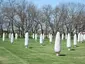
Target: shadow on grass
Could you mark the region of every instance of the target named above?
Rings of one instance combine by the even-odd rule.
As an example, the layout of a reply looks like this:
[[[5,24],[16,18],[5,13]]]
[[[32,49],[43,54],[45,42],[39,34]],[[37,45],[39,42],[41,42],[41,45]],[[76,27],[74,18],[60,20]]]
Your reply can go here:
[[[42,46],[46,46],[46,44],[42,44]]]
[[[46,46],[46,44],[41,44],[41,46]]]
[[[1,60],[0,63],[1,64],[3,64]]]
[[[61,54],[58,56],[66,56],[66,54]]]
[[[80,46],[75,46],[78,47]]]
[[[71,51],[75,51],[75,49],[71,49]]]
[[[29,49],[32,49],[34,47],[29,47]]]
[[[74,48],[78,47],[80,46],[74,46]]]

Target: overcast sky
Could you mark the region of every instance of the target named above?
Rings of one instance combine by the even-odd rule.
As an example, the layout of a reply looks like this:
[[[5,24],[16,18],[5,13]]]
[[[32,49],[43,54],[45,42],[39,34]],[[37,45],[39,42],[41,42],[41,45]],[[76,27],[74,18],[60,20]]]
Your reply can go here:
[[[27,0],[31,2],[32,2],[38,6],[38,7],[42,7],[44,5],[48,5],[49,4],[53,7],[54,7],[59,4],[62,3],[67,3],[71,2],[76,3],[81,3],[85,4],[85,0]]]

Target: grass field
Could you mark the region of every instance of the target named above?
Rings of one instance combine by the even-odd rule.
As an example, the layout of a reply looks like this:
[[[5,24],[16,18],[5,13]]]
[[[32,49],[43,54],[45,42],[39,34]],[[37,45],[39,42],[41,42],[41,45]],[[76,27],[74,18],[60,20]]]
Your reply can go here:
[[[7,39],[3,42],[1,38],[0,39],[0,64],[85,64],[85,43],[78,43],[78,47],[74,48],[76,47],[72,46],[72,50],[70,51],[67,50],[66,45],[66,41],[62,41],[61,46],[61,56],[58,56],[58,58],[55,54],[54,49],[54,41],[51,45],[46,38],[46,40],[45,40],[43,45],[42,47],[39,43],[39,41],[36,41],[32,39],[29,40],[29,45],[27,49],[24,47],[24,39],[20,39],[16,40],[15,41],[12,45],[9,40],[10,39]]]

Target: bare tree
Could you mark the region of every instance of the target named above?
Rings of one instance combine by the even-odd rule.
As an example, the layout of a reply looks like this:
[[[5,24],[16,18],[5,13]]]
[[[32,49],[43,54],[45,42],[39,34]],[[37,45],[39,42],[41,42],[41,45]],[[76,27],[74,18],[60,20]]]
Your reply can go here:
[[[42,9],[43,17],[43,21],[45,25],[45,29],[44,27],[46,36],[48,33],[49,32],[53,33],[52,32],[53,28],[52,25],[53,21],[51,20],[53,19],[52,16],[53,11],[51,5],[45,5],[45,7],[44,5]]]
[[[2,18],[10,24],[8,25],[10,28],[10,30],[8,30],[14,34],[15,33],[14,30],[14,23],[15,19],[14,21],[15,11],[15,0],[7,0],[9,1],[4,4],[6,4],[3,8],[3,10],[2,8],[4,18]]]

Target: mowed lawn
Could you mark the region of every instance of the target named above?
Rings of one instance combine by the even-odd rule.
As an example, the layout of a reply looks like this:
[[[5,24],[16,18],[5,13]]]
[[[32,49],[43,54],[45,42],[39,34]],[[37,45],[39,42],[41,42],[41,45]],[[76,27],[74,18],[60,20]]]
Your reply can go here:
[[[72,50],[70,51],[68,51],[66,47],[66,43],[65,39],[63,42],[62,40],[61,47],[61,56],[56,56],[54,50],[54,43],[53,41],[51,45],[48,40],[49,39],[45,39],[44,42],[43,46],[40,45],[39,40],[37,41],[33,40],[35,39],[30,39],[29,41],[29,45],[27,49],[24,47],[24,38],[22,38],[15,40],[13,44],[10,43],[9,39],[6,38],[6,39],[3,43],[2,38],[0,38],[0,64],[85,64],[85,42],[83,43],[78,43],[78,47],[74,47],[72,42]]]

